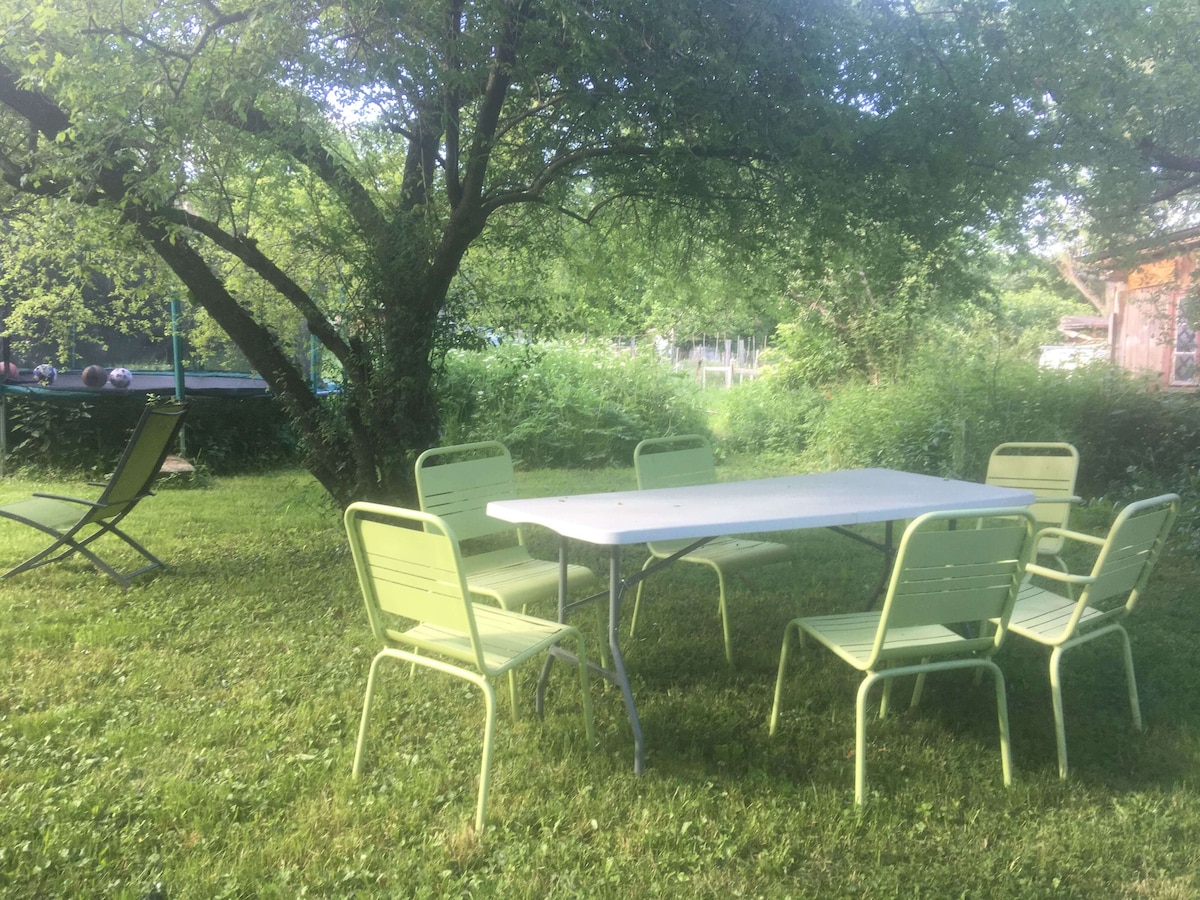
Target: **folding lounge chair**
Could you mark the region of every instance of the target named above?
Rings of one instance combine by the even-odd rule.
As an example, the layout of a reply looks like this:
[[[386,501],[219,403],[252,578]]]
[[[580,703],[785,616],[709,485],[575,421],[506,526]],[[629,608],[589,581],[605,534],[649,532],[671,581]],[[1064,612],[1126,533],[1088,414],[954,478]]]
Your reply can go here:
[[[794,618],[785,628],[770,723],[770,734],[776,734],[792,633],[813,638],[865,675],[856,694],[855,803],[862,806],[866,797],[866,726],[868,693],[877,681],[885,682],[879,716],[885,716],[893,678],[917,675],[912,704],[917,705],[926,673],[971,668],[990,671],[994,680],[1001,747],[1003,782],[1011,784],[1011,755],[1004,677],[991,658],[1001,645],[1035,543],[1033,515],[1024,509],[994,509],[990,510],[928,513],[912,521],[905,531],[882,608],[876,611]],[[978,519],[982,527],[955,529],[953,524],[960,519]],[[971,626],[993,618],[997,627],[989,634]]]
[[[133,577],[166,565],[117,526],[143,499],[152,495],[151,487],[182,423],[185,410],[183,405],[173,403],[146,407],[113,473],[107,482],[90,482],[93,486],[105,488],[97,499],[90,500],[36,492],[30,499],[0,506],[0,515],[42,531],[55,539],[49,546],[4,574],[4,578],[80,553],[125,588]],[[129,573],[119,572],[90,549],[91,544],[103,535],[114,535],[137,551],[148,563]]]
[[[702,435],[683,435],[642,440],[634,450],[634,464],[639,489],[679,487],[710,484],[716,481],[715,463],[709,442]],[[704,565],[712,569],[718,577],[718,606],[722,624],[726,661],[732,664],[732,650],[726,598],[726,576],[734,572],[794,559],[794,550],[787,544],[721,536],[677,558],[679,562]],[[643,572],[660,560],[670,559],[694,542],[690,540],[655,541],[647,545],[650,555],[643,566]],[[638,582],[630,628],[630,636],[636,631],[644,579]]]
[[[361,774],[379,668],[384,659],[393,659],[458,677],[478,686],[484,694],[486,711],[480,779],[475,820],[476,832],[484,832],[494,745],[496,702],[493,682],[523,663],[538,661],[565,640],[574,646],[582,695],[582,708],[589,748],[595,739],[586,651],[579,631],[571,626],[519,614],[472,601],[466,583],[459,546],[449,525],[434,515],[359,501],[346,509],[345,523],[360,585],[374,636],[382,645],[370,666],[352,772],[355,779]],[[541,689],[537,708],[541,712]]]

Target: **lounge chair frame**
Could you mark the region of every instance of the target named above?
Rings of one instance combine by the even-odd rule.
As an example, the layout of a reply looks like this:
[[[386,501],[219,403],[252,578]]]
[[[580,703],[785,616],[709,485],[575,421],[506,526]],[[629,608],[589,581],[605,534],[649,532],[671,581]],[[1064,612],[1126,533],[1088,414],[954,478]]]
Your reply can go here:
[[[144,498],[154,495],[151,488],[182,424],[187,409],[182,403],[146,406],[116,467],[107,482],[88,482],[92,486],[104,488],[100,496],[93,500],[46,493],[35,493],[31,498],[0,506],[0,517],[7,518],[41,531],[54,539],[50,545],[0,576],[6,578],[64,559],[78,553],[126,589],[134,577],[167,565],[119,526]],[[132,571],[122,573],[91,549],[92,544],[105,535],[112,535],[131,547],[144,558],[146,564]]]

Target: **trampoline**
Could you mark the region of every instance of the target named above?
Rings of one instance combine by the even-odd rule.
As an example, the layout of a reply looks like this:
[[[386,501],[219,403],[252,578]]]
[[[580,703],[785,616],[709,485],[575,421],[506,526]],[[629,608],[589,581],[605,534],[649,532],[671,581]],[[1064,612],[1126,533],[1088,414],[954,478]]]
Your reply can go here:
[[[127,388],[118,388],[107,382],[99,387],[89,387],[82,382],[81,370],[60,371],[52,384],[41,384],[30,369],[21,372],[14,378],[5,379],[0,390],[17,394],[28,394],[67,398],[71,396],[97,398],[143,394],[175,395],[177,386],[175,373],[168,371],[132,370],[132,384]],[[270,396],[271,392],[262,378],[254,374],[211,372],[184,373],[183,396],[232,397]]]

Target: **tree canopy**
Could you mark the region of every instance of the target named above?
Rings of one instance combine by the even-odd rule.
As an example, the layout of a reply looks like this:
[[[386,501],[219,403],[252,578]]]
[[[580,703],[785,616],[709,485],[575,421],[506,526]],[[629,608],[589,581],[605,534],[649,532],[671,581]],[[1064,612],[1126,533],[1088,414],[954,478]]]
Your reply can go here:
[[[1055,129],[1097,127],[1099,89],[1083,90],[1099,42],[1126,17],[1131,27],[1123,69],[1101,51],[1102,62],[1135,91],[1138,74],[1154,61],[1182,71],[1184,54],[1164,56],[1154,41],[1170,36],[1167,24],[1144,29],[1135,8],[1113,0],[1041,20],[1037,4],[998,0],[969,4],[891,0],[270,0],[0,0],[0,211],[28,233],[78,235],[66,244],[43,239],[19,267],[95,267],[135,296],[165,295],[180,285],[242,351],[287,408],[306,447],[308,467],[337,500],[407,496],[412,455],[438,439],[434,381],[454,287],[469,249],[488,236],[535,235],[550,223],[669,222],[711,242],[812,256],[861,242],[877,222],[906,245],[926,250],[1013,218],[1035,186],[1062,183],[1070,169],[1057,153],[1068,143]],[[315,399],[288,335],[299,330],[315,335],[340,368],[344,392],[333,402]],[[1165,130],[1116,137],[1136,144],[1151,178],[1188,147]],[[1182,126],[1183,103],[1174,104],[1170,119]],[[1059,58],[1055,37],[1074,40]]]

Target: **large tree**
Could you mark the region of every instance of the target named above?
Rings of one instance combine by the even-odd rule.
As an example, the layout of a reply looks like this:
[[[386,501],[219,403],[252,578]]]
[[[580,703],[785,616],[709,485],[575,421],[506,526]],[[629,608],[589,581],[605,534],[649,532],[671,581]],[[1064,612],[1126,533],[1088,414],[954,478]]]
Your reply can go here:
[[[1087,241],[1083,249],[1100,251],[1156,238],[1200,221],[1200,5],[1194,0],[1063,0],[1051,3],[1029,1],[1004,4],[993,42],[998,52],[1029,88],[1028,105],[1037,111],[1037,136],[1055,151],[1040,197],[1042,222],[1063,239],[1066,225],[1078,230]]]
[[[103,233],[147,286],[155,268],[168,271],[240,348],[287,408],[306,447],[309,469],[340,503],[358,497],[402,498],[409,492],[411,454],[438,439],[434,378],[448,295],[465,256],[492,225],[521,228],[523,209],[589,222],[605,212],[670,205],[672,222],[747,246],[778,246],[782,230],[795,226],[797,252],[861,238],[846,222],[887,221],[924,247],[983,223],[1021,199],[1031,180],[1032,109],[1016,100],[989,46],[993,18],[885,0],[176,0],[0,0],[0,209],[59,227],[68,215],[81,236]],[[280,339],[280,303],[303,321],[341,366],[344,392],[336,403],[315,399],[300,364]]]

